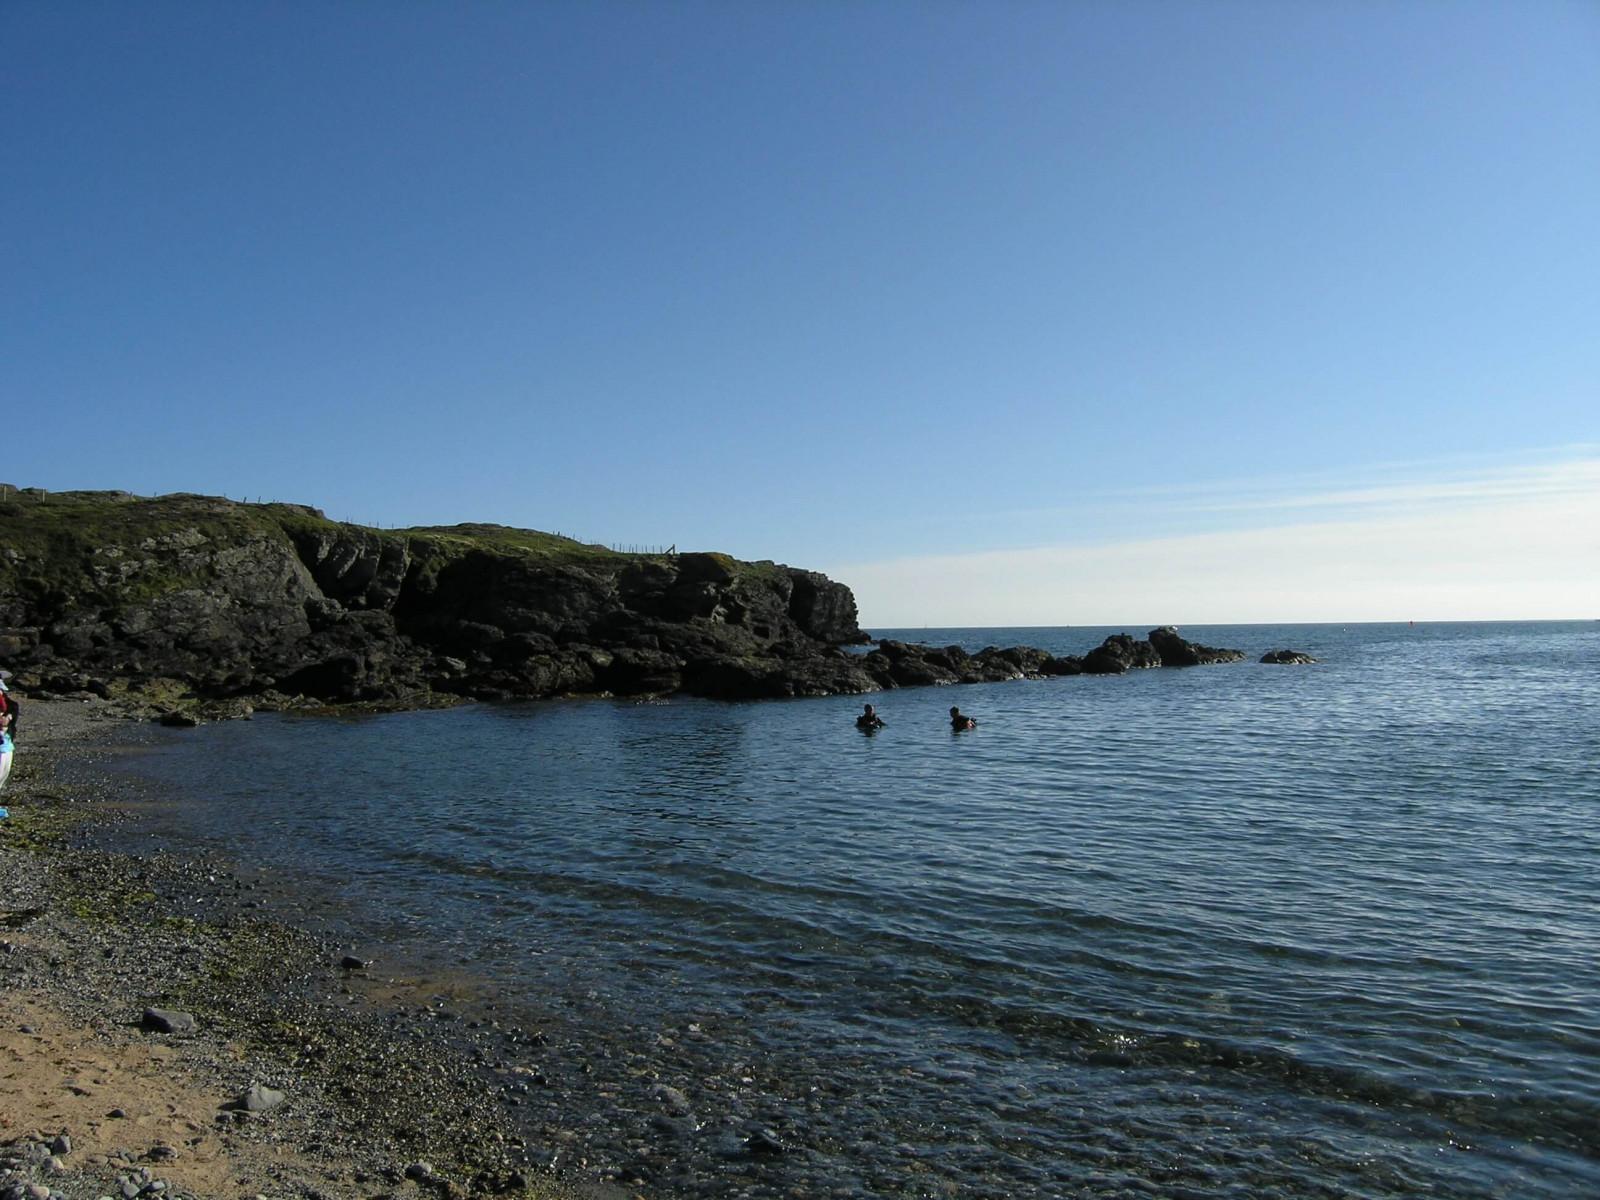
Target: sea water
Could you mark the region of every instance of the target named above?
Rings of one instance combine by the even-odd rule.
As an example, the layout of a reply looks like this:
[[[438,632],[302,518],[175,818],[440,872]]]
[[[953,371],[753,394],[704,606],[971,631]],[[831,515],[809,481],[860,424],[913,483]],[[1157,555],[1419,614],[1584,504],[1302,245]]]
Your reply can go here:
[[[774,1094],[761,1116],[792,1149],[758,1167],[682,1143],[696,1195],[1594,1197],[1600,1180],[1600,622],[1184,628],[1185,637],[1250,653],[1241,664],[871,694],[887,726],[871,736],[853,728],[863,697],[727,704],[700,700],[541,702],[337,721],[270,717],[168,735],[138,769],[170,783],[183,799],[147,814],[148,832],[169,843],[215,846],[331,897],[352,936],[473,973],[506,1000],[581,1006],[596,1038],[627,1038],[636,1056],[695,1034],[698,1059],[673,1058],[660,1074],[698,1106],[715,1106],[711,1080],[737,1074]],[[875,630],[908,641],[1084,653],[1114,629]],[[1315,666],[1261,666],[1254,659],[1281,646],[1315,654]],[[980,723],[953,734],[945,714],[955,703]]]

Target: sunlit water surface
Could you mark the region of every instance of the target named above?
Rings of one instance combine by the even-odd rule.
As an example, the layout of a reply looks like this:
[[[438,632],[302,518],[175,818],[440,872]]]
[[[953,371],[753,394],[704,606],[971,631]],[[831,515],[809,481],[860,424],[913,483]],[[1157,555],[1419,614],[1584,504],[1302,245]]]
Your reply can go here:
[[[1190,627],[1185,636],[1249,651],[1246,664],[875,694],[888,727],[869,737],[852,727],[861,698],[752,703],[548,702],[331,722],[265,717],[173,736],[138,768],[176,785],[185,799],[148,817],[159,837],[204,843],[339,894],[343,919],[365,935],[486,977],[506,996],[580,995],[627,1036],[696,1023],[715,1032],[708,1054],[829,1083],[794,1135],[808,1147],[803,1176],[842,1195],[1600,1196],[1600,622],[1430,626]],[[909,640],[1085,652],[1112,629],[878,631]],[[1286,645],[1324,660],[1312,667],[1258,666],[1255,657]],[[952,735],[943,715],[952,702],[981,719],[977,730]]]

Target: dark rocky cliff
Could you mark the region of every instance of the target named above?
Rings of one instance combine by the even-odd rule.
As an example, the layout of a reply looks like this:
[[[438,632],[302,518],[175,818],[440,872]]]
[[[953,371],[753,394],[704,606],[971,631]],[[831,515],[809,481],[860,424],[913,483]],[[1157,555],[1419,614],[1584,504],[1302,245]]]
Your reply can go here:
[[[530,531],[485,526],[379,531],[331,522],[315,510],[291,505],[251,505],[189,494],[142,500],[118,493],[23,493],[0,500],[0,661],[36,688],[97,691],[167,679],[206,697],[303,695],[327,702],[416,702],[434,692],[494,699],[567,693],[692,691],[718,696],[772,696],[868,690],[879,686],[840,645],[863,640],[850,590],[818,574],[769,563],[743,563],[718,554],[625,555]]]
[[[1117,634],[1080,659],[1023,647],[967,651],[884,640],[864,655],[840,647],[864,641],[852,592],[822,575],[768,562],[741,562],[719,554],[630,555],[532,531],[483,524],[383,532],[329,521],[318,510],[292,505],[251,505],[191,494],[139,499],[120,493],[11,493],[0,501],[0,661],[27,691],[181,697],[278,707],[299,702],[404,706],[463,696],[496,700],[570,694],[636,695],[681,692],[732,699],[851,693],[899,687],[1122,672],[1136,668],[1238,661],[1242,654],[1188,643],[1167,626],[1143,640]]]

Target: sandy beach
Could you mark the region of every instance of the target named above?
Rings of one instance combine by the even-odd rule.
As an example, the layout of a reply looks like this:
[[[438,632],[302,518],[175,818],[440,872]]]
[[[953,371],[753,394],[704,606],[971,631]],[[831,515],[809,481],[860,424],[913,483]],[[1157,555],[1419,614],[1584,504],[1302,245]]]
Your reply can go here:
[[[459,984],[385,974],[377,965],[268,915],[258,887],[224,862],[115,852],[117,807],[129,785],[95,769],[95,761],[120,752],[136,729],[100,703],[28,703],[15,772],[1,799],[12,813],[0,832],[0,1197],[328,1197],[509,1195],[608,1200],[644,1193],[591,1178],[557,1122],[546,1119],[537,1145],[510,1116],[539,1082],[549,1046],[542,1031],[503,1026]]]

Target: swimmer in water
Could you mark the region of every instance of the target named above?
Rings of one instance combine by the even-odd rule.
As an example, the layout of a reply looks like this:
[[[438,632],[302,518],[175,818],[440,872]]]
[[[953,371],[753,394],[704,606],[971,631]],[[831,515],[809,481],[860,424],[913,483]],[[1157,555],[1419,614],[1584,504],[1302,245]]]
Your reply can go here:
[[[872,731],[884,727],[886,723],[876,714],[873,704],[864,704],[864,712],[855,719],[857,728],[866,731]]]
[[[953,731],[961,731],[975,728],[977,724],[975,719],[961,713],[958,707],[952,706],[950,710],[950,723]]]

